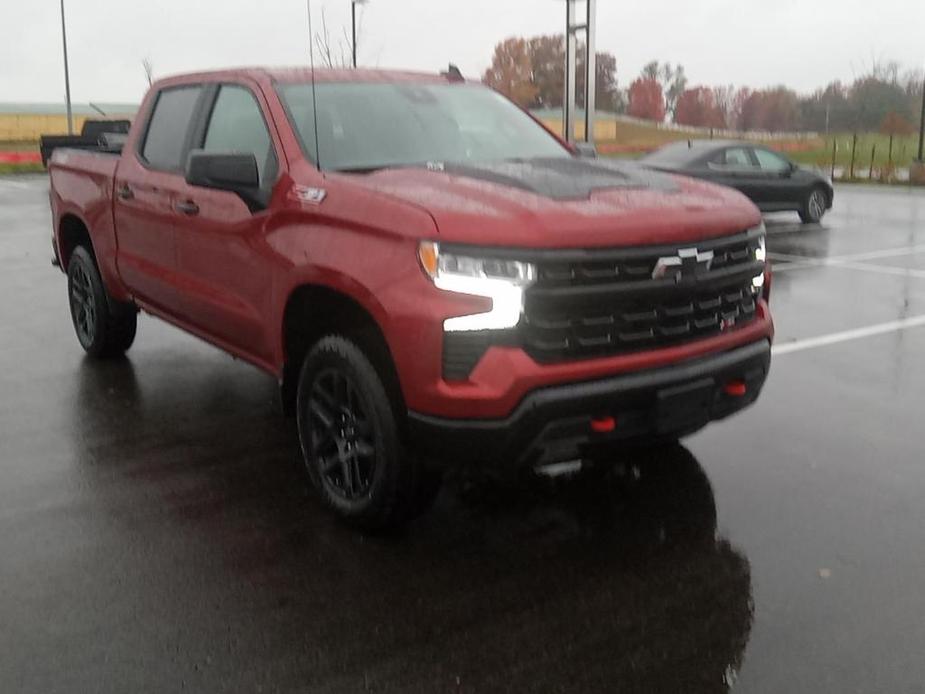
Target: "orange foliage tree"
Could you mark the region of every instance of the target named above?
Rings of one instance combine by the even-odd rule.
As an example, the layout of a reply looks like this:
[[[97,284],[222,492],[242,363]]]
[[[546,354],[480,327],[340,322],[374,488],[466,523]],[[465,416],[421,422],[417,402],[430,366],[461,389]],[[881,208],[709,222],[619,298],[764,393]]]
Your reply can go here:
[[[498,44],[495,49],[491,66],[486,70],[483,80],[486,84],[497,90],[521,106],[528,106],[533,103],[539,90],[533,81],[533,67],[528,43],[525,39],[512,37]]]
[[[706,87],[694,87],[683,92],[678,99],[675,110],[675,122],[679,124],[699,127],[720,128],[726,128],[725,116],[722,109],[717,103],[714,90]]]
[[[638,78],[630,86],[628,112],[631,116],[662,122],[665,118],[666,108],[665,100],[662,88],[657,80],[650,78]]]

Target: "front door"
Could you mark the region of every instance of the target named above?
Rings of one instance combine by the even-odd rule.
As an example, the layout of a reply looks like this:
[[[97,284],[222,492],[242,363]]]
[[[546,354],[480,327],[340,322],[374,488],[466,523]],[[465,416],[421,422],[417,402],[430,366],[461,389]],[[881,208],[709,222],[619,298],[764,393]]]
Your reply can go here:
[[[179,212],[176,227],[177,264],[179,275],[181,318],[225,346],[235,348],[261,360],[272,360],[273,342],[266,329],[266,314],[270,311],[273,271],[266,257],[264,238],[271,214],[266,210],[251,210],[240,197],[231,192],[185,185],[177,200]],[[243,85],[223,84],[214,93],[214,103],[201,141],[193,144],[208,152],[254,153],[262,186],[268,200],[280,169],[275,146],[255,92]]]
[[[761,187],[758,201],[764,209],[791,209],[799,206],[801,195],[801,184],[794,175],[794,169],[789,161],[776,153],[761,147],[754,147],[754,154],[764,177],[764,183]]]

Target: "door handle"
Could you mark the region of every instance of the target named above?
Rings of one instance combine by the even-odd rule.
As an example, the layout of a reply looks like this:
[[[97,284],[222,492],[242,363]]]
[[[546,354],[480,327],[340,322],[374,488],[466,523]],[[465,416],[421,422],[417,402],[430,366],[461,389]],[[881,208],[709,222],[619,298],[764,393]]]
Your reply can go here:
[[[192,200],[185,200],[187,201],[182,201],[175,204],[175,209],[179,212],[190,216],[198,214],[199,210],[199,206]]]
[[[117,193],[118,197],[123,200],[131,200],[134,196],[132,189],[125,182],[118,188]]]

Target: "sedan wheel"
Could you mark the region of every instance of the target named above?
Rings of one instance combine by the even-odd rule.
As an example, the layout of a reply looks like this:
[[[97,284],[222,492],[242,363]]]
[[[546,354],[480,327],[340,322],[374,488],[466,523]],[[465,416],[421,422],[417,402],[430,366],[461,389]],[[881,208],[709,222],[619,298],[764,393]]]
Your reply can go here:
[[[827,200],[824,191],[819,188],[815,188],[810,192],[803,209],[800,213],[801,220],[805,223],[819,223],[826,212],[827,206]]]

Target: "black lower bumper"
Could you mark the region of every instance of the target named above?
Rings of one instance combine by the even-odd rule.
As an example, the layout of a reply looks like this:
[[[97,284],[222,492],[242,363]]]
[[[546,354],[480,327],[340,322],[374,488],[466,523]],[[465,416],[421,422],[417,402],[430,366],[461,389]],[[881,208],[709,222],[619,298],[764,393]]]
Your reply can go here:
[[[448,463],[496,466],[538,466],[580,458],[590,454],[594,449],[628,441],[658,437],[678,437],[695,431],[710,422],[737,412],[755,401],[768,374],[770,363],[770,341],[763,340],[730,351],[662,368],[617,376],[595,381],[569,384],[539,389],[528,394],[510,416],[504,419],[486,420],[447,419],[409,412],[409,429],[415,447],[432,459]],[[615,424],[611,431],[602,432],[592,429],[592,420],[599,422],[611,417]],[[737,383],[740,393],[727,392],[727,385]]]

